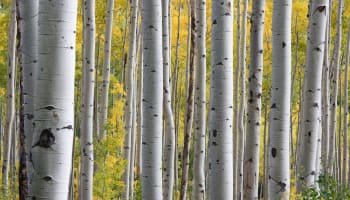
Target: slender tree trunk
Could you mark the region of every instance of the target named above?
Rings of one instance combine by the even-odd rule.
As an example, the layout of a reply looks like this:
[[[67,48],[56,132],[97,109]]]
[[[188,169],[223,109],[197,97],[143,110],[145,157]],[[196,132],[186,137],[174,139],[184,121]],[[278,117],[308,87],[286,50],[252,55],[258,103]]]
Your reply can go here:
[[[268,123],[269,114],[268,113],[268,104],[268,96],[270,96],[269,94],[265,97],[265,110],[264,121],[265,119],[264,126],[264,167],[263,192],[263,198],[264,200],[268,200],[268,161],[269,153],[268,149],[269,143],[269,139],[268,132],[270,128],[270,123]]]
[[[190,26],[191,26],[189,34],[190,34],[190,51],[188,67],[188,76],[189,74],[188,83],[188,91],[187,95],[185,117],[184,141],[184,145],[182,157],[182,175],[180,195],[180,200],[186,200],[186,196],[188,184],[188,174],[190,162],[190,148],[192,133],[194,109],[194,103],[195,71],[195,62],[196,40],[196,0],[190,0],[190,5],[191,9],[190,10],[191,14],[190,21]]]
[[[330,105],[329,97],[330,97],[329,89],[330,83],[329,78],[329,62],[330,40],[330,28],[332,5],[332,0],[329,0],[329,13],[327,19],[327,24],[325,40],[324,58],[323,62],[322,75],[322,126],[322,152],[321,157],[322,163],[323,173],[327,173],[327,163],[329,152],[329,127],[330,123],[329,119]]]
[[[7,72],[8,78],[7,82],[6,99],[6,120],[5,124],[4,145],[4,149],[3,153],[4,153],[2,164],[2,183],[3,193],[6,197],[8,190],[8,179],[10,167],[11,143],[12,139],[11,138],[13,134],[13,129],[15,118],[15,89],[16,67],[16,42],[17,34],[16,11],[16,1],[13,1],[11,8],[11,18],[9,24],[9,31],[8,54],[8,67]]]
[[[210,200],[219,199],[234,199],[232,188],[233,182],[233,146],[232,142],[233,108],[233,38],[233,17],[232,0],[225,0],[221,2],[217,1],[212,1],[212,55],[211,90],[209,120],[209,163],[208,170],[209,198]]]
[[[80,138],[80,147],[81,151],[80,154],[81,158],[80,163],[81,168],[80,171],[80,180],[79,189],[80,199],[85,200],[93,200],[93,163],[94,159],[93,150],[93,125],[94,103],[95,63],[95,0],[84,0],[83,9],[84,14],[83,21],[84,34],[83,39],[84,43],[83,50],[83,69],[82,75],[83,83],[82,94],[83,98],[81,108],[81,122],[80,126],[81,131]]]
[[[197,16],[196,25],[197,30],[196,45],[196,82],[195,105],[195,114],[194,145],[194,150],[193,173],[194,178],[192,186],[193,190],[193,199],[198,200],[205,200],[205,159],[206,151],[205,147],[206,131],[206,57],[206,30],[207,26],[206,21],[206,2],[203,0],[196,0],[196,18]]]
[[[144,77],[143,82],[142,117],[142,197],[145,199],[162,199],[162,123],[163,95],[162,44],[162,8],[160,0],[152,0],[142,4],[142,17],[143,39],[143,73]]]
[[[125,90],[126,84],[126,68],[128,56],[126,52],[125,53],[126,48],[126,44],[127,38],[128,29],[129,9],[129,4],[132,3],[132,0],[127,0],[129,1],[124,1],[126,2],[125,9],[125,22],[122,29],[123,33],[122,38],[122,47],[121,58],[123,58],[119,60],[121,60],[120,65],[122,69],[121,70],[121,81]],[[130,36],[130,31],[129,34]]]
[[[132,120],[133,118],[132,127],[131,143],[130,154],[130,161],[129,169],[130,173],[129,178],[129,197],[130,199],[134,199],[134,183],[135,173],[134,169],[135,163],[135,153],[137,132],[136,129],[136,105],[137,87],[136,78],[135,77],[134,82],[133,99],[133,107]],[[136,77],[136,66],[134,70],[133,76]]]
[[[175,146],[174,167],[174,185],[175,189],[177,189],[178,183],[178,142],[179,122],[179,108],[178,110],[180,96],[181,96],[181,90],[182,89],[178,90],[179,72],[180,65],[179,61],[180,33],[180,29],[181,9],[181,0],[179,0],[177,6],[178,13],[177,18],[176,46],[175,51],[175,56],[174,69],[172,83],[172,105],[174,117],[175,131]],[[180,92],[180,95],[178,95],[177,96],[177,92]]]
[[[343,142],[344,140],[343,155],[343,160],[342,179],[342,183],[344,186],[347,185],[348,181],[347,176],[347,168],[349,160],[348,155],[348,76],[349,66],[350,46],[350,19],[349,22],[347,40],[346,55],[344,78],[345,76],[344,83],[344,114],[343,118],[344,122],[343,121],[344,131],[344,137]]]
[[[289,195],[290,177],[289,172],[290,164],[289,149],[290,139],[289,135],[290,115],[290,96],[291,74],[291,22],[292,0],[274,0],[273,15],[273,24],[272,28],[273,42],[272,73],[271,115],[270,119],[271,127],[269,137],[270,137],[269,154],[269,189],[268,194],[271,200],[278,199],[289,199]]]
[[[131,164],[130,160],[131,156],[131,145],[132,141],[131,140],[133,132],[132,133],[133,119],[133,112],[137,112],[133,110],[134,92],[134,87],[135,89],[134,82],[135,84],[134,75],[135,68],[137,61],[137,32],[138,10],[138,0],[132,0],[131,5],[131,17],[130,22],[129,43],[128,56],[127,67],[126,72],[127,70],[126,83],[126,92],[125,115],[125,134],[126,132],[124,143],[124,159],[126,159],[128,163],[124,175],[124,180],[126,188],[123,195],[123,199],[129,200],[129,192],[130,187],[129,183],[131,170]]]
[[[162,0],[162,27],[163,35],[162,33],[163,61],[163,76],[164,92],[163,101],[165,121],[165,137],[164,156],[163,162],[165,163],[163,173],[164,171],[163,182],[164,186],[163,195],[163,199],[168,200],[173,200],[174,176],[175,147],[175,127],[173,114],[172,107],[171,89],[170,85],[171,81],[170,75],[171,65],[171,61],[170,57],[171,53],[171,47],[170,40],[171,42],[170,33],[170,12],[169,8],[170,0]]]
[[[332,61],[331,62],[330,82],[331,86],[330,105],[330,119],[329,142],[329,146],[328,165],[327,167],[329,174],[332,170],[332,165],[334,164],[335,156],[335,144],[336,140],[335,139],[336,129],[337,115],[336,110],[338,102],[337,103],[339,75],[340,61],[341,38],[342,34],[342,22],[343,4],[343,0],[339,0],[338,4],[337,19],[337,28],[335,44]]]
[[[35,102],[34,119],[35,126],[31,151],[34,172],[32,178],[33,198],[38,199],[47,198],[55,200],[59,200],[68,199],[70,177],[72,162],[74,119],[74,86],[76,29],[77,1],[73,0],[53,0],[49,2],[45,0],[39,0],[39,16],[38,20],[39,28],[39,40],[38,64],[41,68],[38,72],[35,82],[34,101]]]
[[[253,2],[250,37],[250,68],[248,82],[249,93],[248,94],[247,125],[247,130],[244,163],[244,192],[243,199],[258,199],[258,190],[259,168],[260,133],[261,123],[261,108],[262,86],[263,64],[263,37],[264,27],[265,5],[265,0],[254,0]]]
[[[106,132],[108,109],[109,84],[110,80],[110,70],[111,50],[112,28],[113,22],[113,18],[114,0],[108,0],[107,3],[106,25],[105,30],[105,35],[104,52],[103,67],[102,74],[103,78],[102,83],[101,102],[100,113],[100,121],[99,125],[100,130],[98,131],[100,135],[99,136],[99,140],[101,140],[106,136]]]
[[[321,131],[320,129],[321,115],[321,94],[322,68],[324,53],[325,36],[326,30],[328,10],[328,0],[324,0],[314,1],[310,0],[310,8],[309,25],[307,51],[307,61],[305,70],[304,89],[304,99],[302,108],[302,116],[303,120],[301,124],[300,141],[297,169],[298,178],[297,181],[297,191],[300,192],[305,187],[313,186],[315,184],[316,170],[316,164],[318,136]]]
[[[234,110],[233,117],[234,121],[233,128],[233,162],[234,160],[233,167],[233,194],[234,198],[238,198],[237,190],[238,178],[238,155],[238,151],[239,129],[239,84],[241,69],[240,63],[241,55],[240,57],[241,51],[239,50],[241,50],[240,46],[241,42],[240,19],[240,8],[241,0],[237,0],[237,17],[236,21],[237,27],[236,50],[237,48],[236,57],[236,66],[234,84],[234,92],[233,96],[234,102]]]
[[[244,0],[244,5],[242,19],[242,27],[240,53],[241,51],[240,58],[240,66],[241,70],[240,75],[240,99],[239,116],[239,121],[238,130],[239,128],[238,136],[239,140],[238,141],[238,154],[237,181],[237,191],[238,199],[243,199],[243,168],[244,156],[245,134],[245,123],[246,101],[246,81],[245,83],[246,77],[246,42],[247,16],[248,4],[248,0]]]
[[[21,113],[20,148],[19,181],[19,196],[20,200],[24,200],[27,196],[31,196],[30,178],[32,167],[29,162],[30,156],[29,149],[31,148],[33,127],[32,125],[34,108],[33,95],[34,78],[33,74],[36,74],[37,62],[37,33],[38,25],[37,27],[38,0],[18,0],[19,28],[18,36],[20,44],[19,53],[20,53],[21,75],[22,82],[21,83]]]
[[[177,29],[175,54],[174,70],[173,75],[172,84],[171,84],[173,88],[172,89],[172,106],[175,114],[176,113],[177,113],[176,107],[177,103],[177,100],[176,95],[178,91],[178,82],[179,76],[178,78],[179,72],[179,66],[180,68],[179,61],[179,56],[180,38],[180,32],[181,8],[181,0],[179,0],[177,7],[178,11],[177,20]],[[175,125],[176,127],[176,122]]]

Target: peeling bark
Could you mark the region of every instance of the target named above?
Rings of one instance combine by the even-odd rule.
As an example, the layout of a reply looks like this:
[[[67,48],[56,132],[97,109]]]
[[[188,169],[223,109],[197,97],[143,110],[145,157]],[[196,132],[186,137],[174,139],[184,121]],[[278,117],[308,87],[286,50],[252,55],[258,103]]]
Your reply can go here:
[[[38,28],[37,24],[38,16],[38,0],[18,0],[18,7],[19,31],[18,33],[20,45],[19,51],[21,68],[21,117],[20,140],[20,150],[19,181],[20,199],[26,199],[27,196],[31,196],[30,176],[31,166],[29,160],[30,151],[32,140],[32,136],[33,128],[32,124],[34,116],[33,88],[35,77],[37,66],[37,32]]]

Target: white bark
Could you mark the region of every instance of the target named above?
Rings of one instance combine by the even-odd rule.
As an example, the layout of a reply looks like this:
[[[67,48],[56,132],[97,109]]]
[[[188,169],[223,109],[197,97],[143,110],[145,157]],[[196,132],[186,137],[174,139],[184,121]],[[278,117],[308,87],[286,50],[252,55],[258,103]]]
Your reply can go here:
[[[232,0],[225,0],[221,2],[217,1],[212,1],[212,51],[211,94],[210,101],[209,124],[209,164],[208,169],[209,199],[233,199],[233,193],[232,189],[233,181],[233,155],[232,132],[233,118],[232,120],[233,110],[232,106],[233,100],[233,35],[233,17]]]
[[[196,51],[196,83],[195,81],[196,86],[195,99],[194,138],[194,150],[193,173],[193,185],[192,183],[193,191],[193,199],[198,200],[205,200],[205,159],[206,151],[205,147],[206,131],[206,57],[206,32],[207,28],[206,19],[206,0],[196,0],[196,18],[197,16],[196,25],[197,32],[196,43],[197,46]]]
[[[248,90],[247,123],[244,165],[244,185],[244,192],[243,199],[258,199],[258,190],[259,168],[260,137],[261,119],[261,108],[262,86],[263,64],[263,44],[265,5],[265,0],[254,0],[253,2],[251,23],[250,40],[250,65],[248,83]]]
[[[340,52],[341,48],[342,26],[342,22],[343,4],[343,0],[339,0],[338,4],[337,17],[337,28],[333,56],[331,63],[330,80],[331,93],[330,98],[330,115],[329,144],[329,149],[328,162],[327,169],[330,174],[332,170],[332,165],[334,164],[335,158],[335,144],[336,140],[335,139],[336,131],[337,113],[336,109],[338,104],[337,101],[339,80]]]
[[[4,149],[3,153],[4,153],[2,165],[2,182],[3,194],[7,196],[8,184],[8,179],[10,167],[11,143],[11,138],[13,134],[13,130],[15,118],[15,88],[16,66],[16,40],[17,34],[16,11],[16,1],[13,1],[11,8],[11,16],[9,24],[8,55],[8,63],[7,74],[8,78],[7,82],[6,99],[6,109],[7,107],[6,114],[5,128],[4,139]]]
[[[20,160],[20,177],[21,185],[20,194],[24,199],[26,195],[31,196],[31,184],[29,180],[31,173],[31,163],[29,162],[30,156],[29,150],[30,150],[32,142],[33,123],[34,104],[33,100],[34,84],[35,77],[37,66],[37,32],[38,28],[37,24],[38,16],[38,0],[18,0],[18,6],[20,15],[19,18],[19,25],[21,33],[20,42],[20,47],[19,51],[21,59],[22,77],[22,92],[23,98],[21,103],[23,111],[23,134],[20,138],[22,144],[21,145]]]
[[[83,62],[82,73],[83,77],[82,96],[83,96],[81,108],[82,112],[81,111],[80,146],[80,154],[81,158],[80,163],[81,168],[80,171],[80,178],[79,189],[80,199],[85,200],[92,200],[93,186],[93,167],[94,163],[93,146],[93,125],[94,105],[95,71],[95,4],[95,0],[84,0],[83,5],[83,9],[84,14],[83,21],[83,43],[84,41],[83,50]]]
[[[241,70],[240,75],[240,99],[239,116],[239,121],[238,130],[239,128],[238,136],[239,140],[238,141],[238,149],[237,184],[237,191],[238,199],[243,199],[243,166],[244,154],[245,132],[245,125],[246,99],[246,72],[246,38],[247,20],[248,0],[244,0],[244,4],[242,18],[242,31],[241,35],[240,58],[240,66]]]
[[[100,130],[98,131],[100,135],[99,136],[99,140],[101,140],[106,136],[106,132],[108,109],[109,84],[110,80],[110,72],[111,50],[111,45],[112,33],[114,4],[114,0],[108,0],[107,3],[106,25],[105,27],[104,46],[104,57],[103,61],[102,78],[102,89],[101,94],[100,121],[99,126]]]
[[[240,47],[241,41],[240,36],[241,38],[240,23],[240,8],[241,0],[237,0],[237,17],[236,21],[237,27],[236,50],[237,48],[236,55],[236,66],[234,82],[234,92],[233,96],[234,102],[234,110],[233,117],[234,121],[233,130],[233,162],[234,160],[233,167],[233,194],[234,198],[238,198],[237,194],[238,174],[238,163],[240,162],[237,162],[238,158],[238,151],[239,129],[239,83],[241,70],[240,59],[241,59],[240,52],[241,48]]]
[[[155,200],[162,199],[162,137],[163,93],[162,37],[162,8],[160,0],[152,0],[142,4],[143,54],[143,88],[142,111],[142,159],[142,199],[153,199]]]
[[[163,195],[163,199],[168,200],[172,200],[173,198],[174,177],[175,147],[175,127],[172,106],[171,90],[170,86],[171,80],[170,76],[171,62],[170,56],[171,52],[170,37],[170,13],[169,0],[162,0],[162,29],[163,33],[162,36],[163,58],[163,82],[164,86],[163,101],[165,121],[165,136],[164,157],[164,171],[163,182],[164,186]]]
[[[329,149],[329,128],[330,122],[329,117],[330,107],[330,103],[329,99],[330,95],[329,88],[330,85],[329,80],[329,62],[330,40],[330,25],[331,19],[330,21],[332,8],[332,0],[329,0],[329,12],[327,20],[327,26],[326,30],[324,56],[322,72],[322,93],[321,91],[322,97],[322,150],[321,154],[322,166],[322,170],[324,174],[327,170],[327,164]]]
[[[269,154],[269,189],[268,195],[271,200],[280,199],[289,200],[290,175],[289,171],[290,165],[289,149],[290,141],[289,131],[290,121],[290,106],[291,72],[291,22],[292,0],[274,0],[273,11],[273,23],[272,30],[273,44],[272,67],[272,82],[271,105],[271,112],[270,121],[271,127],[269,137],[270,137]]]
[[[301,124],[299,154],[297,160],[297,191],[302,191],[303,187],[313,186],[315,184],[316,170],[316,162],[318,137],[321,131],[320,127],[321,117],[321,103],[322,71],[322,66],[323,62],[327,20],[328,10],[328,0],[319,0],[317,1],[310,1],[310,10],[308,34],[307,49],[307,61],[305,70],[304,89],[304,99],[302,109],[302,118],[303,120]]]
[[[137,46],[136,48],[137,40],[137,24],[138,16],[137,18],[138,12],[138,0],[132,0],[131,5],[131,15],[129,37],[129,45],[128,54],[126,82],[126,91],[125,116],[125,132],[126,134],[124,142],[124,159],[126,159],[128,163],[124,174],[125,190],[123,195],[123,199],[129,200],[129,192],[130,188],[129,181],[131,170],[132,169],[130,160],[131,156],[130,152],[131,148],[131,144],[133,120],[133,112],[137,112],[133,110],[134,88],[135,87],[134,74],[137,58],[136,53],[137,55]]]
[[[32,199],[42,199],[46,198],[54,200],[61,200],[68,199],[70,177],[72,162],[73,133],[74,125],[74,86],[76,30],[77,0],[39,0],[39,17],[38,21],[39,27],[38,67],[37,78],[35,81],[34,102],[34,133],[31,151],[33,168],[34,172],[32,176]]]
[[[348,82],[349,66],[350,46],[350,19],[349,22],[347,40],[346,55],[345,68],[344,77],[345,75],[344,86],[344,120],[344,137],[343,141],[344,143],[343,150],[343,154],[342,183],[344,186],[348,184],[347,173],[347,167],[349,158],[348,157]]]
[[[133,108],[134,112],[132,114],[132,120],[133,118],[132,127],[131,143],[130,154],[130,158],[129,163],[130,161],[129,168],[130,173],[129,178],[129,199],[134,199],[134,183],[135,173],[134,169],[135,163],[135,159],[136,137],[136,98],[135,98],[137,94],[136,93],[137,89],[136,84],[136,78],[135,81],[135,86],[133,92],[134,93],[133,96],[134,96],[133,101]],[[136,77],[136,73],[133,73],[133,76]]]

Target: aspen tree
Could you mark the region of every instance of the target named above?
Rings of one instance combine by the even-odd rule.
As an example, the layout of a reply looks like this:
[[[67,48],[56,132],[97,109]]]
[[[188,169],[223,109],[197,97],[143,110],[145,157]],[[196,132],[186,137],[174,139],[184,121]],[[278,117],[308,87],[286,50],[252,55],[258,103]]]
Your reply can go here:
[[[305,70],[304,89],[304,99],[302,109],[302,121],[301,125],[299,153],[297,160],[297,172],[298,176],[297,183],[297,191],[301,191],[304,186],[311,186],[315,185],[316,169],[317,145],[320,133],[321,111],[321,96],[322,74],[322,66],[323,62],[327,20],[328,10],[328,0],[320,0],[318,1],[310,1],[310,8],[309,25],[307,47],[307,61]]]
[[[240,46],[241,42],[240,19],[241,10],[240,8],[241,0],[237,0],[237,16],[236,23],[237,27],[236,50],[237,48],[236,55],[236,67],[234,81],[234,92],[233,96],[234,102],[234,110],[233,117],[234,121],[233,130],[233,162],[234,160],[233,167],[233,194],[234,198],[237,198],[238,193],[237,195],[238,173],[238,151],[239,129],[239,84],[241,67],[240,63],[241,55],[241,50]]]
[[[4,146],[2,168],[2,180],[3,194],[7,196],[8,184],[8,180],[10,167],[11,144],[13,132],[13,128],[15,125],[15,89],[16,67],[16,40],[17,36],[16,7],[16,1],[12,1],[11,14],[9,25],[9,31],[8,54],[8,63],[7,74],[8,78],[7,82],[6,99],[6,116],[4,138]]]
[[[333,57],[331,62],[330,77],[330,87],[331,91],[330,98],[330,110],[329,141],[329,149],[327,169],[328,173],[330,174],[332,170],[332,166],[335,160],[335,147],[336,139],[335,141],[336,133],[337,112],[336,110],[338,102],[337,100],[338,98],[339,73],[340,63],[341,38],[342,36],[342,24],[343,4],[343,0],[338,0],[337,21],[336,20],[337,26],[336,36],[335,43],[333,53]]]
[[[34,99],[34,132],[31,150],[33,170],[32,181],[32,199],[37,199],[48,198],[54,200],[61,200],[68,199],[70,177],[72,162],[74,119],[74,85],[76,28],[77,6],[77,0],[39,0],[39,11],[38,22],[39,26],[38,47],[38,69],[35,82]]]
[[[33,125],[32,127],[34,109],[33,92],[35,76],[37,67],[37,32],[38,28],[37,24],[38,16],[38,0],[19,0],[18,3],[19,22],[20,38],[20,49],[19,47],[21,70],[22,74],[21,91],[22,96],[21,103],[22,114],[21,118],[23,125],[20,135],[20,149],[19,180],[20,180],[19,187],[19,195],[21,200],[31,195],[31,182],[29,181],[32,169],[29,162],[30,156],[30,151],[32,140]]]
[[[291,22],[292,0],[274,0],[273,7],[273,14],[272,37],[273,43],[272,66],[272,80],[271,99],[270,132],[269,136],[270,140],[269,151],[269,178],[268,195],[271,200],[289,199],[290,176],[289,172],[290,164],[289,150],[290,140],[289,132],[290,120],[290,106],[291,72]]]
[[[211,85],[210,105],[209,110],[209,132],[208,177],[209,199],[234,199],[232,188],[233,182],[233,146],[232,142],[233,108],[233,38],[233,11],[232,7],[233,3],[231,0],[225,0],[221,2],[217,1],[212,1],[212,32]]]
[[[327,170],[327,163],[329,151],[329,131],[330,121],[329,117],[330,109],[330,90],[329,92],[330,86],[329,65],[330,65],[329,61],[330,43],[330,32],[331,22],[332,0],[329,0],[329,13],[327,19],[327,25],[326,30],[324,56],[322,72],[322,127],[322,150],[321,154],[322,166],[322,170],[324,174]]]
[[[126,134],[124,144],[124,159],[126,159],[128,163],[125,170],[124,175],[125,187],[126,187],[123,198],[127,200],[129,199],[130,187],[129,183],[131,170],[132,169],[130,160],[131,156],[132,134],[133,134],[132,130],[133,122],[133,112],[137,112],[133,108],[134,95],[135,82],[134,77],[134,72],[136,67],[137,55],[137,32],[138,10],[138,0],[132,0],[131,5],[131,13],[129,39],[128,59],[127,63],[126,87],[126,92],[125,115],[125,130]]]
[[[189,3],[190,3],[189,32],[189,42],[188,51],[189,49],[187,68],[187,89],[186,106],[184,128],[184,144],[182,158],[182,175],[181,179],[180,200],[186,200],[186,196],[188,184],[188,176],[190,161],[190,149],[192,133],[193,122],[194,108],[194,103],[195,71],[195,66],[196,32],[196,0],[190,0]]]
[[[162,9],[161,0],[151,0],[146,3],[142,3],[142,7],[143,59],[143,87],[142,110],[142,143],[141,141],[142,147],[142,199],[153,199],[155,200],[162,199],[162,137],[163,93],[163,72],[162,49]]]
[[[238,141],[238,155],[237,162],[238,160],[237,173],[237,191],[238,199],[242,199],[243,195],[243,168],[244,154],[245,132],[245,125],[246,99],[246,82],[245,84],[246,78],[246,40],[247,18],[248,4],[248,0],[244,0],[244,4],[242,18],[242,25],[240,53],[240,66],[241,70],[240,75],[240,97],[239,118],[238,131],[239,129],[238,136],[239,140]]]
[[[244,185],[243,183],[244,191],[243,199],[258,199],[258,189],[259,167],[259,151],[260,145],[261,111],[262,84],[263,66],[263,39],[264,27],[265,5],[265,0],[254,0],[253,2],[251,23],[250,40],[250,66],[248,82],[248,91],[247,121],[246,140],[244,162]]]
[[[100,135],[99,136],[99,140],[103,139],[105,137],[106,133],[106,127],[108,111],[108,101],[109,91],[110,73],[111,47],[112,33],[114,4],[114,0],[108,0],[107,3],[106,26],[105,24],[104,48],[103,68],[102,71],[102,87],[101,96],[100,117],[100,121],[99,126],[100,130],[98,131]]]
[[[163,59],[163,82],[164,86],[163,101],[165,121],[164,135],[165,137],[164,152],[164,156],[163,185],[164,183],[163,198],[165,200],[173,200],[174,176],[175,152],[175,127],[172,106],[171,88],[170,86],[171,80],[170,76],[171,62],[170,54],[171,56],[171,49],[170,40],[171,42],[170,33],[170,24],[171,20],[170,9],[170,0],[162,0],[162,30],[163,32],[162,37]]]
[[[205,147],[206,131],[206,57],[206,32],[207,28],[206,19],[206,0],[196,0],[196,18],[197,16],[196,25],[197,32],[196,39],[196,76],[195,74],[196,80],[195,81],[196,85],[195,100],[194,139],[194,149],[193,172],[193,188],[192,193],[193,199],[200,200],[205,199],[205,159],[206,151]]]
[[[83,49],[83,58],[82,77],[83,81],[82,96],[83,96],[81,108],[82,110],[81,117],[81,121],[80,148],[81,162],[79,191],[80,197],[78,198],[85,200],[92,200],[93,196],[93,167],[94,163],[93,146],[93,123],[94,107],[95,69],[95,33],[96,29],[95,22],[95,0],[84,0],[83,9],[84,14],[83,17],[83,40],[84,44]]]
[[[343,118],[344,122],[344,137],[343,142],[344,140],[343,155],[343,159],[342,178],[342,183],[344,186],[348,184],[347,173],[347,168],[349,160],[348,155],[348,82],[349,66],[350,46],[350,19],[348,23],[349,24],[348,28],[347,43],[346,49],[345,68],[344,77],[345,75],[344,84],[344,114]]]

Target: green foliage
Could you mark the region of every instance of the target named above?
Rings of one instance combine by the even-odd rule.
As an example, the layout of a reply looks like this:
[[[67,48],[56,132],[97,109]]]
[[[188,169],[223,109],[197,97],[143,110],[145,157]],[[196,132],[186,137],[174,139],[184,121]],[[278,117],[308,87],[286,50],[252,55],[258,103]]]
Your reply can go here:
[[[346,186],[340,185],[333,177],[329,176],[320,176],[318,182],[317,180],[318,186],[318,188],[312,187],[308,188],[302,192],[301,197],[300,195],[299,199],[310,200],[319,200],[317,199],[324,200],[335,200],[350,199],[350,188]]]

